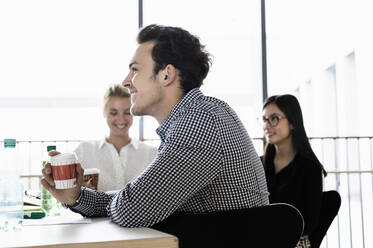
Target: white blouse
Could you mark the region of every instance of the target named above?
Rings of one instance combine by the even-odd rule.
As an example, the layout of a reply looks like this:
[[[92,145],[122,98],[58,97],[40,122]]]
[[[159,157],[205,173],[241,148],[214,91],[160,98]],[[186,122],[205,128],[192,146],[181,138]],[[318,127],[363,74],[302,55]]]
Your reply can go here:
[[[98,190],[103,191],[120,190],[129,182],[136,178],[152,161],[156,156],[157,152],[157,148],[146,144],[136,139],[131,138],[131,142],[120,150],[119,155],[113,144],[107,142],[106,139],[91,141],[82,141],[75,150],[79,161],[84,169],[91,168],[98,168],[100,171],[98,183]]]

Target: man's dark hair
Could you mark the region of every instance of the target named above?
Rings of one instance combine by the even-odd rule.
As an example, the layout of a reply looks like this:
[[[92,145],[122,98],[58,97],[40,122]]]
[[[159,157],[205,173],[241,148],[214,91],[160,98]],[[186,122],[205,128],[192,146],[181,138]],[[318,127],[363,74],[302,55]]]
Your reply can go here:
[[[161,70],[165,68],[168,64],[172,64],[177,70],[178,68],[182,88],[184,93],[185,94],[194,88],[199,88],[202,84],[204,79],[207,75],[211,64],[210,54],[204,50],[205,46],[201,44],[198,37],[194,36],[187,31],[177,27],[164,26],[152,24],[143,28],[138,34],[137,41],[140,44],[150,41],[155,41],[155,44],[152,50],[152,58],[155,62],[154,73],[155,75]]]

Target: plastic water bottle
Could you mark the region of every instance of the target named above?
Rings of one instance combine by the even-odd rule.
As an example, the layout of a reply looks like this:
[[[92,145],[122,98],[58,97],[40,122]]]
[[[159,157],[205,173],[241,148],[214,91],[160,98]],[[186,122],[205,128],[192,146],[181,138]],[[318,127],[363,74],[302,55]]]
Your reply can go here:
[[[46,214],[47,215],[56,216],[60,215],[61,205],[53,196],[51,193],[42,186],[41,187],[41,207]],[[49,158],[47,155],[46,157],[42,162],[42,167],[43,169],[48,161],[49,163]],[[48,153],[53,150],[56,150],[56,146],[47,146],[47,151]]]
[[[5,231],[5,232],[13,230],[20,230],[22,226],[23,218],[23,185],[20,176],[22,171],[22,167],[20,165],[17,161],[16,146],[16,139],[4,139],[4,148],[1,155],[0,174],[0,231]]]

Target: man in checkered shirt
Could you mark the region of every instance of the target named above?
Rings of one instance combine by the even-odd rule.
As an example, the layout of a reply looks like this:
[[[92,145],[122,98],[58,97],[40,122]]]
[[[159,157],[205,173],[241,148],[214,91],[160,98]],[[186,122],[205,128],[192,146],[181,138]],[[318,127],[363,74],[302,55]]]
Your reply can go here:
[[[208,212],[255,207],[268,204],[268,192],[263,167],[246,130],[234,111],[224,102],[212,97],[205,96],[199,89],[209,70],[210,64],[209,54],[205,51],[198,38],[180,28],[151,25],[141,29],[137,39],[139,45],[129,66],[129,73],[122,84],[131,91],[132,106],[131,111],[134,115],[151,115],[161,124],[156,131],[161,140],[157,156],[141,175],[118,192],[101,192],[81,187],[83,172],[81,167],[77,166],[77,187],[65,190],[55,190],[49,164],[43,171],[44,178],[41,183],[60,201],[74,211],[86,216],[108,216],[117,224],[127,227],[148,227],[158,223],[177,211],[192,212]]]

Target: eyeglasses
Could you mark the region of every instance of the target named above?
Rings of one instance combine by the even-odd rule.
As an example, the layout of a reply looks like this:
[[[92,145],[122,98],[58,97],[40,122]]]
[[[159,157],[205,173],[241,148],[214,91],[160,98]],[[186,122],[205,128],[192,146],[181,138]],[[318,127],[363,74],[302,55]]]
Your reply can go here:
[[[264,115],[262,118],[258,118],[258,120],[263,127],[264,127],[266,122],[268,122],[268,124],[272,127],[276,127],[279,123],[281,119],[286,119],[286,117],[277,115],[275,114],[272,115],[267,118]]]

